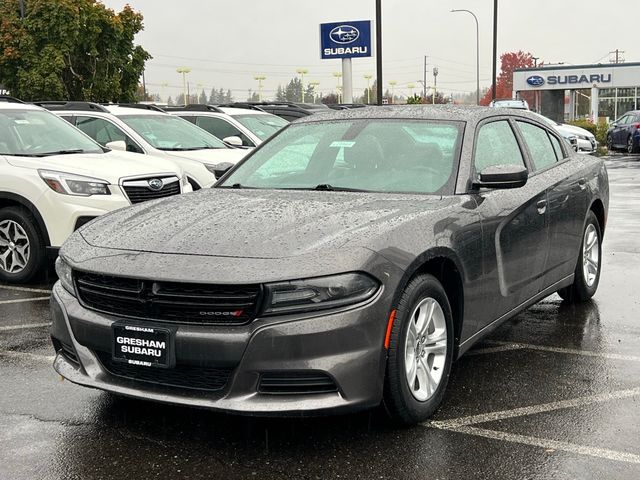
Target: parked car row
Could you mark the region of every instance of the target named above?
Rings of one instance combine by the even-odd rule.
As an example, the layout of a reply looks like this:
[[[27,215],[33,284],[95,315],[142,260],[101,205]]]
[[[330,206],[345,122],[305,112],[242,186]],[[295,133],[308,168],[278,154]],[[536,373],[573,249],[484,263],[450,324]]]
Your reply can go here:
[[[249,149],[257,146],[289,122],[261,110],[232,107],[220,108],[202,105],[171,109],[170,114],[152,104],[104,105],[87,102],[64,102],[50,101],[28,104],[7,96],[1,96],[0,104],[0,282],[27,282],[42,269],[49,257],[55,257],[61,245],[72,232],[101,215],[137,203],[209,187],[229,168],[243,158]]]

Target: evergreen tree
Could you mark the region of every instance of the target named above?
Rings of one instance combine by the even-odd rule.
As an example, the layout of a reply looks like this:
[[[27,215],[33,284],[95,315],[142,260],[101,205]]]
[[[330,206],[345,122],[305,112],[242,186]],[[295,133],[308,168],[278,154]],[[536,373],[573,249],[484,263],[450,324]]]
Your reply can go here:
[[[287,101],[286,100],[286,95],[284,90],[282,86],[280,85],[279,84],[276,94],[276,101],[281,102]]]
[[[175,103],[176,105],[181,106],[185,105],[185,97],[183,93],[180,93],[176,98]]]
[[[223,88],[220,88],[218,92],[218,102],[221,103],[225,103],[226,101],[226,96],[225,92]]]
[[[167,100],[167,105],[169,106],[173,106],[175,105],[173,100],[171,96],[169,96]]]
[[[207,104],[207,96],[204,90],[205,89],[203,89],[198,99],[198,103],[203,104]]]
[[[218,103],[217,98],[217,90],[213,87],[210,94],[208,102],[210,104],[216,104]]]
[[[225,103],[233,103],[234,100],[233,99],[232,93],[230,89],[228,89],[225,98]]]

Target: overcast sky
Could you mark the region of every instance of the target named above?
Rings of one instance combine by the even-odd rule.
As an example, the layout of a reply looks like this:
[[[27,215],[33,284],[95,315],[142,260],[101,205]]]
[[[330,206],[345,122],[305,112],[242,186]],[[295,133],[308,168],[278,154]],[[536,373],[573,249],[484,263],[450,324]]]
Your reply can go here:
[[[175,97],[181,90],[181,78],[175,68],[186,65],[193,71],[188,75],[191,90],[204,88],[208,94],[212,86],[232,90],[236,99],[245,100],[249,88],[257,89],[257,82],[252,78],[257,74],[266,75],[265,96],[272,95],[278,85],[287,83],[301,67],[309,69],[306,79],[320,81],[319,89],[326,93],[334,89],[337,82],[332,73],[341,70],[340,60],[320,60],[319,23],[375,19],[375,0],[182,0],[175,2],[152,0],[103,0],[106,5],[118,11],[127,3],[144,15],[145,29],[136,40],[155,57],[147,65],[146,78],[148,91]],[[453,7],[473,10],[480,22],[480,41],[481,87],[491,84],[492,0],[383,0],[384,82],[396,80],[396,95],[409,93],[408,85],[422,78],[423,56],[428,55],[429,84],[433,82],[432,66],[439,68],[438,85],[444,92],[469,92],[475,90],[475,22],[467,13],[449,13]],[[608,62],[610,50],[624,50],[626,61],[640,61],[636,3],[631,0],[610,0],[606,2],[591,0],[500,0],[498,51],[502,52],[520,50],[528,51],[546,63],[578,64]],[[372,59],[354,59],[354,95],[360,95],[366,86],[365,73],[375,74],[375,63]]]

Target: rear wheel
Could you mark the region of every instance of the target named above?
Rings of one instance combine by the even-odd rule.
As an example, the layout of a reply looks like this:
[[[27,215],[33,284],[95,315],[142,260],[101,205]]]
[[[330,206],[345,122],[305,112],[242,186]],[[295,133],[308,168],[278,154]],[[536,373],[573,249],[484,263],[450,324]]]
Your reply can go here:
[[[601,231],[599,223],[594,213],[590,211],[587,218],[587,222],[584,229],[579,257],[574,274],[574,280],[573,284],[558,291],[558,294],[566,301],[574,303],[587,301],[594,295],[598,287],[602,262],[601,247]]]
[[[44,241],[34,218],[27,210],[17,207],[7,207],[0,210],[0,281],[8,282],[23,283],[28,281],[39,271],[43,264],[45,255]]]
[[[394,420],[404,424],[412,424],[426,419],[433,414],[441,402],[448,382],[453,356],[453,323],[451,309],[446,293],[438,280],[431,275],[420,275],[412,280],[403,293],[396,310],[396,316],[391,333],[385,383],[385,405],[389,413]]]

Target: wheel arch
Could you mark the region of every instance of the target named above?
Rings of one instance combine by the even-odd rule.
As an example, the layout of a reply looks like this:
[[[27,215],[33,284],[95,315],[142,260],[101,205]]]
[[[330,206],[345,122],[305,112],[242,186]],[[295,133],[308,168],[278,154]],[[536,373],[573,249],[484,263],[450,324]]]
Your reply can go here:
[[[601,199],[596,198],[592,203],[588,211],[593,211],[599,223],[602,239],[604,236],[606,224],[606,213],[604,205]]]
[[[27,199],[19,195],[7,192],[0,192],[0,208],[16,206],[27,209],[33,216],[36,220],[37,226],[41,233],[45,242],[45,246],[51,246],[48,231],[45,223],[40,213],[33,203],[32,203]]]
[[[449,248],[440,247],[425,252],[415,259],[406,271],[399,283],[395,293],[392,305],[397,305],[404,290],[412,279],[421,274],[429,274],[434,276],[443,286],[452,310],[454,329],[454,346],[455,350],[453,358],[457,358],[457,351],[461,336],[464,314],[464,298],[463,269],[457,255]]]

